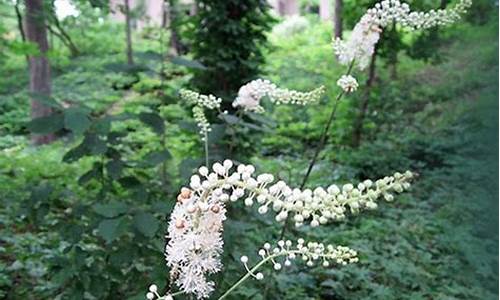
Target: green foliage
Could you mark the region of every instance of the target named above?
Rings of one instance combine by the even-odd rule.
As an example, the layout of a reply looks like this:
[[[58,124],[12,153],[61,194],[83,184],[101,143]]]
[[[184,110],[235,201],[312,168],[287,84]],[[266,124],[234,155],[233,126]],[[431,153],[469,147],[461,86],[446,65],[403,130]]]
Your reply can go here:
[[[177,91],[188,83],[192,73],[209,74],[218,68],[236,80],[244,81],[257,74],[253,64],[240,57],[241,49],[259,54],[265,28],[263,11],[250,9],[244,19],[228,20],[226,13],[214,15],[212,32],[196,37],[212,47],[208,54],[199,52],[205,45],[193,46],[199,57],[206,54],[207,60],[197,63],[181,58],[163,58],[159,41],[145,37],[137,38],[136,69],[124,66],[122,29],[115,24],[96,22],[99,13],[85,12],[85,17],[65,22],[82,53],[78,58],[69,59],[67,49],[56,42],[50,56],[53,70],[53,97],[49,99],[27,93],[25,52],[0,44],[5,56],[0,71],[0,299],[142,299],[149,283],[169,284],[163,256],[165,221],[172,209],[178,189],[187,182],[194,169],[203,163],[202,148],[189,107],[177,99]],[[484,26],[463,25],[440,32],[443,42],[437,50],[444,59],[429,64],[413,60],[400,51],[398,80],[393,80],[390,73],[380,67],[377,87],[373,89],[364,129],[364,141],[357,150],[347,146],[358,96],[354,95],[343,100],[327,146],[311,175],[310,186],[380,177],[397,170],[411,169],[421,174],[411,194],[366,215],[312,231],[303,228],[292,231],[290,238],[299,236],[346,245],[360,251],[360,264],[337,269],[305,268],[299,264],[279,273],[265,269],[265,281],[247,281],[229,299],[496,299],[498,292],[498,171],[498,70],[497,15]],[[314,149],[337,88],[335,82],[341,72],[331,53],[331,25],[309,17],[311,26],[292,36],[269,35],[272,46],[263,52],[267,63],[261,67],[273,82],[299,90],[309,90],[325,83],[328,92],[318,105],[297,108],[290,106],[266,107],[267,115],[226,116],[214,128],[209,140],[227,145],[238,143],[230,157],[256,165],[259,171],[269,172],[294,185],[298,185]],[[255,262],[258,245],[277,238],[278,224],[237,202],[230,206],[224,233],[224,271],[214,277],[222,293],[244,272],[238,257],[248,255]],[[29,122],[29,101],[30,95],[57,109],[53,116]],[[236,46],[219,41],[222,35],[255,21],[258,26]],[[29,145],[29,131],[57,132],[61,139],[50,145],[37,148]],[[347,15],[359,13],[365,1],[345,1]],[[211,149],[213,160],[229,155],[214,142]],[[249,76],[240,78],[230,69],[241,63]],[[402,41],[412,44],[416,35],[400,32]],[[9,33],[16,23],[6,23]],[[84,8],[88,1],[77,1]]]
[[[260,0],[231,1],[213,0],[196,0],[198,9],[193,24],[191,50],[195,59],[201,62],[208,69],[196,72],[192,82],[200,92],[215,94],[219,96],[233,96],[241,85],[257,76],[264,59],[261,48],[265,46],[266,38],[265,33],[270,27],[272,20],[268,12],[269,8],[267,2]]]

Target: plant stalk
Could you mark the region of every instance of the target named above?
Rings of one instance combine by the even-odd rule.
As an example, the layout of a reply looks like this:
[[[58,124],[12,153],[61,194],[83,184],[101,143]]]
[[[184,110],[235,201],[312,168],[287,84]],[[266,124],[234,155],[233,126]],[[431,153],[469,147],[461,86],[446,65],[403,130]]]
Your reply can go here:
[[[208,139],[208,135],[206,131],[204,134],[204,139],[205,155],[205,163],[206,167],[209,167],[209,154]]]
[[[245,281],[259,268],[264,264],[270,260],[278,256],[279,255],[270,255],[261,261],[256,265],[248,272],[243,276],[233,285],[221,296],[217,299],[220,300],[224,299],[232,292]]]
[[[345,94],[343,90],[336,96],[330,116],[323,130],[322,134],[320,138],[320,142],[316,148],[313,157],[310,162],[306,173],[299,188],[302,190],[305,186],[312,170],[317,161],[319,154],[324,147],[325,146],[329,131],[335,117],[337,111],[338,105],[340,101]],[[280,241],[284,236],[288,226],[290,215],[285,220],[282,230],[280,234]],[[345,75],[349,75],[352,71],[354,64],[354,59],[350,64],[347,71]]]

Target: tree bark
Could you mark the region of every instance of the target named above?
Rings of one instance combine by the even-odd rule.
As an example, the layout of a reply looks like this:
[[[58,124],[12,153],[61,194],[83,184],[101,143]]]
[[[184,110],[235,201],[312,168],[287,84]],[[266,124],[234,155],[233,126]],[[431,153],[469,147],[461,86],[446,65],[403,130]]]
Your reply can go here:
[[[131,30],[131,24],[130,9],[129,0],[124,0],[124,11],[126,23],[126,39],[127,51],[126,49],[127,55],[127,61],[129,65],[133,65],[134,64],[133,57],[132,43]]]
[[[342,22],[342,14],[343,0],[335,0],[334,11],[334,37],[337,38],[342,38],[342,33],[343,29]]]
[[[370,93],[375,81],[376,69],[376,60],[378,49],[378,43],[375,47],[374,53],[371,58],[369,69],[369,74],[368,78],[366,82],[366,88],[362,100],[360,107],[359,113],[354,123],[353,129],[352,140],[352,146],[356,148],[360,145],[362,138],[363,125],[364,121],[367,111],[370,97]]]
[[[27,40],[37,45],[39,49],[39,53],[35,55],[30,55],[29,60],[30,81],[29,88],[31,93],[35,95],[42,95],[48,98],[51,94],[50,77],[50,66],[47,58],[48,46],[47,35],[43,5],[43,0],[25,0],[26,13],[25,14],[25,27]],[[52,108],[44,105],[32,96],[31,103],[31,118],[33,119],[50,115],[53,113]],[[35,134],[32,137],[32,141],[35,145],[46,144],[55,140],[55,134],[49,134],[41,135]]]

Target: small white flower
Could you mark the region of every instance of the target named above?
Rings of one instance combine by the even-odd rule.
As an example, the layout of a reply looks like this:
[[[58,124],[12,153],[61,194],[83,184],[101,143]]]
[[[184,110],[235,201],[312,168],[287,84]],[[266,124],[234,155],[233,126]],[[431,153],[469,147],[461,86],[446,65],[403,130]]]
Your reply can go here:
[[[156,293],[158,289],[156,285],[155,284],[151,284],[153,285],[150,285],[149,290],[150,292],[155,293]]]

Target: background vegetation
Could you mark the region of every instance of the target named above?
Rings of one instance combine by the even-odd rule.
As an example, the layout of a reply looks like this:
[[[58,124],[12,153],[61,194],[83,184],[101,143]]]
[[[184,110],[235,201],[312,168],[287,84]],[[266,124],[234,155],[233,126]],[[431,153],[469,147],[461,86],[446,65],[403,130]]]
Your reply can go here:
[[[21,40],[13,1],[0,1],[0,299],[143,299],[149,283],[168,285],[168,275],[163,258],[165,223],[174,204],[177,192],[203,160],[203,150],[189,106],[178,99],[177,92],[181,87],[212,87],[215,68],[224,69],[232,86],[217,90],[230,101],[240,81],[262,76],[284,87],[307,91],[324,83],[328,92],[318,105],[300,108],[288,106],[265,107],[271,113],[261,116],[249,114],[242,117],[242,127],[227,126],[231,121],[211,116],[215,128],[210,136],[212,161],[227,157],[254,164],[260,172],[271,172],[293,185],[299,185],[319,138],[336,90],[335,83],[343,69],[335,62],[331,48],[332,24],[317,20],[314,1],[303,1],[304,19],[272,21],[264,7],[262,14],[254,11],[261,1],[247,1],[252,13],[243,21],[226,22],[224,12],[214,22],[220,31],[206,33],[194,30],[200,19],[186,15],[183,6],[171,0],[179,15],[170,27],[153,26],[132,32],[133,66],[127,63],[124,24],[110,22],[104,1],[74,1],[81,15],[58,21],[72,42],[49,33],[49,58],[52,71],[52,97],[38,100],[53,108],[54,114],[43,120],[30,120],[29,76],[26,57],[38,52],[36,45]],[[280,272],[265,270],[265,281],[246,282],[230,299],[498,299],[498,7],[491,2],[477,0],[466,22],[428,34],[404,32],[397,28],[385,36],[377,62],[373,86],[366,92],[343,99],[326,147],[307,184],[311,186],[375,178],[400,170],[412,169],[421,175],[410,192],[372,212],[315,230],[299,229],[288,234],[349,246],[360,251],[360,263],[339,269],[309,268],[299,265]],[[279,238],[279,225],[240,204],[231,206],[225,228],[224,272],[215,278],[222,292],[244,271],[238,259],[242,254],[255,258],[260,244]],[[372,1],[344,0],[344,27],[350,28]],[[35,146],[30,143],[30,133],[54,133],[58,139],[49,145]],[[225,48],[216,37],[231,29],[242,40]],[[257,53],[242,76],[231,71],[232,63],[247,63],[248,53]],[[353,142],[354,127],[359,120],[363,101],[367,103],[361,122],[362,134],[358,142]],[[246,39],[238,33],[249,31],[254,21],[260,28]],[[215,34],[211,44],[201,44],[205,34]],[[420,3],[422,10],[436,6],[435,0]],[[244,10],[245,2],[230,2]],[[171,39],[173,32],[183,45]]]

